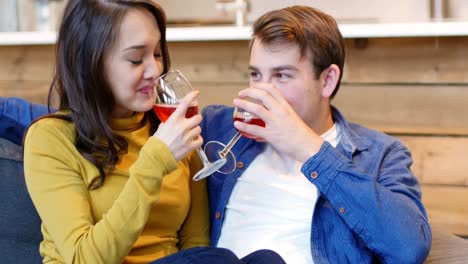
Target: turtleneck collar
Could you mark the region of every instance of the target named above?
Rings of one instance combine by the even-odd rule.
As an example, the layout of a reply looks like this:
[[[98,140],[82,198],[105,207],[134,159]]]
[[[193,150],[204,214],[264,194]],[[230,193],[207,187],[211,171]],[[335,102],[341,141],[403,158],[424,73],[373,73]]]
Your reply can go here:
[[[110,125],[112,129],[117,131],[130,130],[134,130],[139,128],[143,126],[142,121],[144,117],[144,112],[139,113],[137,112],[130,117],[122,118],[112,118],[110,122]]]

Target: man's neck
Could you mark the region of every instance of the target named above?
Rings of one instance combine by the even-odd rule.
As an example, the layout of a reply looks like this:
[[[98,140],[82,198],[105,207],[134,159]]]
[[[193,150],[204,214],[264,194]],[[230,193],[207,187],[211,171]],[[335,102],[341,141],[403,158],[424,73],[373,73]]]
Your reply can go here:
[[[309,122],[308,123],[309,127],[311,127],[319,136],[327,131],[334,125],[334,121],[332,115],[332,110],[330,105],[329,105],[322,107],[319,112],[317,112],[314,119]]]

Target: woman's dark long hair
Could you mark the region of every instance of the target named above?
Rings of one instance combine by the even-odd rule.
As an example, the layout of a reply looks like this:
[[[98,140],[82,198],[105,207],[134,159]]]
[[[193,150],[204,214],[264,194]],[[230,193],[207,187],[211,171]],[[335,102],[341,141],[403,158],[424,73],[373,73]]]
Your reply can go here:
[[[127,152],[128,142],[122,137],[114,133],[109,125],[115,102],[109,83],[105,76],[104,64],[106,53],[114,46],[121,22],[128,11],[133,8],[145,8],[153,14],[157,22],[161,35],[161,49],[164,66],[163,73],[167,72],[170,66],[170,60],[166,40],[166,16],[161,7],[150,0],[133,1],[92,0],[70,0],[66,6],[58,34],[56,50],[56,60],[53,80],[49,91],[48,102],[50,110],[56,92],[59,100],[58,110],[71,110],[71,115],[51,115],[55,117],[74,122],[76,126],[76,146],[80,153],[100,170],[100,177],[98,182],[92,184],[91,188],[99,188],[105,181],[105,172],[113,169],[118,160],[118,155]],[[151,125],[150,133],[154,134],[160,122],[152,110],[145,113],[144,121],[149,121]]]

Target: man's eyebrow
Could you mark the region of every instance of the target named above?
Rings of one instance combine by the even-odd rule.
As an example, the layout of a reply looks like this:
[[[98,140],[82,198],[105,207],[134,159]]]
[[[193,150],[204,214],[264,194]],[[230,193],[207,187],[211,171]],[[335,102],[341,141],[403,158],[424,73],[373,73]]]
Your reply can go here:
[[[284,65],[282,66],[274,67],[273,70],[274,71],[291,70],[294,71],[298,71],[298,68],[292,65]]]
[[[298,71],[298,68],[292,65],[282,65],[284,66],[279,66],[272,68],[272,71],[278,71],[287,70]],[[249,66],[248,69],[254,71],[258,71],[259,69],[257,67],[253,66]]]
[[[258,71],[258,68],[254,66],[249,65],[248,69],[254,71]]]

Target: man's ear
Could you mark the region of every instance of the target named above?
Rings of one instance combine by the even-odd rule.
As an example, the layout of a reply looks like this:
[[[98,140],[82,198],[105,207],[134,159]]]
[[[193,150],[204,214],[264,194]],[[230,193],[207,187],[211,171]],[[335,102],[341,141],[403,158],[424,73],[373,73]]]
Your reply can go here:
[[[338,66],[334,64],[332,64],[322,72],[320,77],[323,81],[322,92],[322,96],[328,98],[331,96],[337,85],[340,75],[340,70]]]

